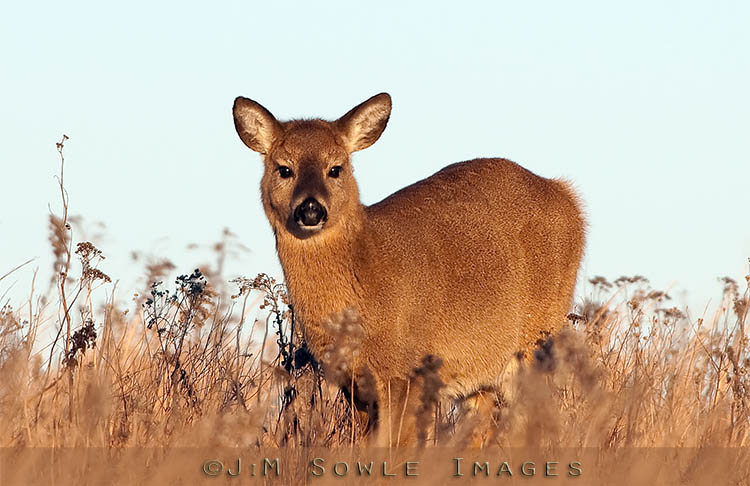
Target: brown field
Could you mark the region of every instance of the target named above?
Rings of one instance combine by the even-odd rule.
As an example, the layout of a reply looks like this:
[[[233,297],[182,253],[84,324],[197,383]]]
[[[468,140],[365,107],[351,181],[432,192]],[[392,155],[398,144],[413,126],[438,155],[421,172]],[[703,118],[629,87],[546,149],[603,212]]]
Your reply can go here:
[[[413,379],[427,382],[419,419],[423,440],[420,448],[408,451],[368,449],[364,424],[345,396],[332,386],[301,344],[283,286],[265,275],[229,282],[214,265],[179,277],[173,285],[155,284],[146,289],[117,289],[117,295],[139,295],[130,302],[117,301],[110,277],[97,268],[103,255],[90,243],[70,240],[68,207],[63,191],[63,212],[49,219],[56,278],[47,296],[30,289],[28,302],[0,310],[0,484],[211,484],[226,483],[311,484],[441,483],[502,481],[586,484],[750,484],[750,353],[746,326],[750,296],[747,283],[724,278],[721,305],[715,314],[690,318],[670,304],[669,295],[651,287],[644,277],[590,278],[591,295],[578,298],[568,326],[537,349],[534,364],[522,364],[489,425],[477,423],[457,405],[438,400],[441,383],[431,362],[414,372]],[[343,315],[330,326],[340,346],[327,357],[327,373],[337,373],[359,346],[356,317]],[[147,282],[160,282],[172,269],[167,259],[147,266]],[[204,474],[208,459],[227,458],[218,478]],[[357,458],[375,462],[372,477],[355,474]],[[470,436],[481,433],[488,444],[480,451],[465,448]],[[226,472],[240,455],[246,463],[239,478]],[[280,458],[279,477],[271,467],[262,475],[265,458]],[[406,461],[417,462],[418,479],[406,477]],[[545,477],[546,462],[557,462],[558,477]],[[267,314],[265,322],[250,319],[259,304]],[[534,476],[523,475],[522,463],[535,462]],[[317,457],[326,472],[310,464]],[[463,476],[453,476],[459,463]],[[251,475],[253,460],[257,465],[256,476]],[[383,474],[397,470],[395,479]]]

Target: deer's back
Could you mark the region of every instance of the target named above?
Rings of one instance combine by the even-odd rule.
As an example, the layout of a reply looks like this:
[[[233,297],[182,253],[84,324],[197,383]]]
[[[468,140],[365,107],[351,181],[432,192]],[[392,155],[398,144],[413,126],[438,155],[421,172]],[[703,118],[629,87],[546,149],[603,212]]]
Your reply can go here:
[[[444,356],[451,379],[458,383],[456,393],[461,394],[461,382],[470,379],[460,363],[470,363],[473,372],[482,367],[491,374],[510,356],[533,345],[541,331],[557,327],[568,310],[583,246],[584,224],[575,196],[564,182],[540,177],[510,161],[502,159],[478,159],[449,166],[430,177],[405,188],[367,209],[367,235],[359,252],[357,271],[365,290],[363,307],[371,322],[396,322],[397,338],[409,343],[404,348],[415,357],[430,353]]]

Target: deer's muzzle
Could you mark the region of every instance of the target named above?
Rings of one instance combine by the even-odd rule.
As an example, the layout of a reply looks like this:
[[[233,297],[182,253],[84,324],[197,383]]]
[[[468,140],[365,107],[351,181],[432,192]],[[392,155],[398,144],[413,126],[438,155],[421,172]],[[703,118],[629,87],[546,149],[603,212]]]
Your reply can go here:
[[[309,197],[296,207],[294,211],[294,216],[295,222],[303,228],[312,229],[319,226],[327,220],[327,212],[324,206],[319,203],[315,198]]]

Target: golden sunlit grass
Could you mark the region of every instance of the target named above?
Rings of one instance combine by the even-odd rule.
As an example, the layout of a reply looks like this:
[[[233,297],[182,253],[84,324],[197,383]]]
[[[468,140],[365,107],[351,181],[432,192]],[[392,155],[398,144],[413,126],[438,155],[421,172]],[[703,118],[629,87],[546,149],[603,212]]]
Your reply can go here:
[[[203,268],[178,277],[173,286],[158,283],[172,268],[168,260],[152,261],[145,270],[149,284],[147,289],[117,289],[103,270],[104,254],[89,242],[72,242],[67,200],[61,171],[62,214],[50,216],[50,240],[54,257],[55,282],[47,296],[31,288],[28,302],[16,307],[5,305],[0,312],[0,446],[15,451],[36,448],[100,448],[113,452],[154,446],[166,451],[183,447],[232,448],[259,452],[281,448],[303,458],[305,448],[349,451],[352,446],[366,447],[367,425],[352,399],[329,384],[346,375],[347,357],[356,352],[361,333],[356,316],[346,313],[333,318],[329,327],[336,343],[324,357],[328,378],[305,348],[283,285],[265,275],[227,282],[220,268]],[[419,420],[423,447],[462,449],[477,432],[484,437],[486,451],[519,448],[618,451],[639,448],[682,448],[693,451],[678,477],[690,482],[689,470],[713,449],[750,447],[750,353],[746,326],[750,297],[747,285],[724,277],[721,304],[713,315],[693,317],[670,305],[667,293],[650,288],[647,279],[637,276],[608,281],[601,276],[589,280],[591,293],[569,317],[569,326],[539,346],[532,363],[521,363],[508,388],[498,396],[491,422],[480,422],[460,405],[440,399],[439,357],[427,357],[411,379],[425,381]],[[747,455],[739,454],[723,478],[734,484],[747,484],[750,468]],[[283,478],[289,484],[310,479],[305,470],[295,470]],[[118,295],[131,295],[138,294],[131,302],[120,302]],[[482,347],[482,335],[472,345]],[[65,139],[58,144],[61,158]],[[262,318],[254,320],[259,306]],[[355,384],[366,391],[368,383]]]

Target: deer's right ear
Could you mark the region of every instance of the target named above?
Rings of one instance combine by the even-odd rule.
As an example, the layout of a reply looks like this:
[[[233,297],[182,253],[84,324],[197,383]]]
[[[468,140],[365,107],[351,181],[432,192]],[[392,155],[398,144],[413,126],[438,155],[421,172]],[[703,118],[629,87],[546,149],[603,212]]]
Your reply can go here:
[[[239,136],[244,143],[251,149],[262,154],[267,154],[270,149],[273,142],[278,135],[281,129],[279,122],[276,119],[265,107],[250,99],[242,97],[237,97],[234,102],[233,113],[235,127]]]

